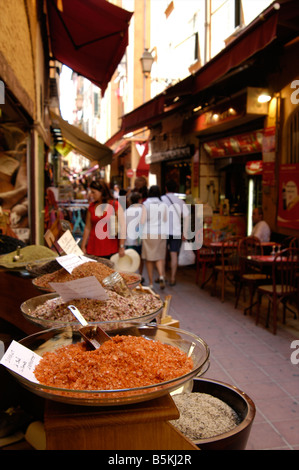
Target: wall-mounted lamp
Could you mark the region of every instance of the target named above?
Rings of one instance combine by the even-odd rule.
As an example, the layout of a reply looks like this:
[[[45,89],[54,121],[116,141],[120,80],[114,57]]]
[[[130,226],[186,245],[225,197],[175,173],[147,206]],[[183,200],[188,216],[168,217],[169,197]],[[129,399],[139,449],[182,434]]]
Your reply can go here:
[[[269,93],[264,92],[262,93],[258,96],[258,102],[261,103],[266,103],[270,101],[271,99],[271,95],[267,94]]]
[[[154,61],[155,60],[150,51],[146,48],[145,49],[140,59],[142,68],[142,71],[145,77],[148,77],[151,71],[152,65]]]

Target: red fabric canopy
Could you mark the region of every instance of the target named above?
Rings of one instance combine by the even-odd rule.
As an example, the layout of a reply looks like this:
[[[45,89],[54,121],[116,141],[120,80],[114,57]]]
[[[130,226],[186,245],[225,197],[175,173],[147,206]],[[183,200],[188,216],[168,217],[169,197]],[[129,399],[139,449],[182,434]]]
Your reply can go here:
[[[240,36],[231,43],[197,72],[195,79],[195,87],[194,92],[201,90],[208,86],[219,78],[223,76],[232,69],[238,66],[254,55],[254,54],[263,49],[275,39],[277,34],[278,12],[273,9],[274,14],[263,21],[259,20],[255,24],[251,24],[246,31],[244,30]]]
[[[104,0],[62,0],[63,12],[57,8],[57,0],[47,0],[47,5],[50,39],[53,58],[66,65],[79,74],[85,77],[102,89],[103,95],[116,68],[123,56],[128,43],[128,31],[129,23],[133,13],[124,10]]]
[[[192,97],[224,77],[231,71],[238,67],[252,57],[261,50],[265,50],[272,43],[280,37],[280,33],[279,26],[284,25],[287,32],[286,37],[295,36],[298,26],[290,24],[291,19],[293,14],[294,22],[298,17],[298,4],[294,1],[280,0],[280,8],[275,4],[271,5],[268,9],[242,31],[238,37],[193,75],[188,77],[177,84],[168,88],[161,94],[124,116],[122,122],[122,129],[124,134],[131,131],[150,125],[164,118],[168,115],[176,111],[177,107],[171,106],[166,107],[166,103],[171,101],[175,96],[186,97],[192,102]],[[176,103],[178,107],[184,105],[184,98]],[[285,32],[282,28],[281,35],[284,38]]]
[[[145,127],[153,122],[160,116],[164,113],[164,104],[165,98],[163,94],[157,96],[151,100],[142,105],[131,112],[123,116],[122,123],[122,128],[123,134],[129,133],[129,132],[140,128]]]

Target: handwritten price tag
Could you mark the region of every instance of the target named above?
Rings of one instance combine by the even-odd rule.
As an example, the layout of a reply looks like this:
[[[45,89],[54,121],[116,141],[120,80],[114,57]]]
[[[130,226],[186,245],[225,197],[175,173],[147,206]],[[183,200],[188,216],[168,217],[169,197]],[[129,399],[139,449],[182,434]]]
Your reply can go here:
[[[68,230],[56,241],[66,254],[72,254],[83,255],[83,251],[81,249],[77,244],[70,230]]]
[[[70,300],[84,298],[100,300],[107,300],[108,296],[106,292],[95,276],[86,277],[72,281],[60,283],[50,283],[51,287],[61,296],[64,302],[66,302]]]
[[[13,340],[0,362],[2,365],[32,382],[39,383],[35,377],[34,373],[34,369],[41,359],[41,357],[29,349],[17,342]]]
[[[57,257],[56,260],[60,265],[70,273],[72,273],[73,269],[80,265],[81,265],[87,262],[97,262],[94,260],[89,258],[84,256],[85,255],[80,256],[73,254],[69,254],[59,257]]]

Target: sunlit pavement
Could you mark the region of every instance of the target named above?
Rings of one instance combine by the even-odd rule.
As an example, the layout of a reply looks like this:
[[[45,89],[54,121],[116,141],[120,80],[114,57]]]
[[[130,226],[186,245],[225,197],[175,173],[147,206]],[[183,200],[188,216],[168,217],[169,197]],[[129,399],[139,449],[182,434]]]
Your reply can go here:
[[[171,294],[170,315],[180,322],[180,328],[195,333],[206,341],[211,351],[210,367],[204,377],[224,382],[237,387],[246,393],[254,401],[257,411],[247,446],[247,450],[286,450],[299,449],[299,365],[291,363],[291,356],[294,351],[291,347],[292,342],[299,339],[299,319],[295,320],[292,314],[288,313],[287,322],[285,326],[279,321],[276,335],[272,335],[271,324],[269,329],[265,329],[265,318],[261,319],[259,325],[255,325],[255,310],[251,316],[243,314],[243,309],[246,304],[246,299],[240,299],[238,310],[234,308],[234,290],[230,289],[223,304],[217,296],[212,296],[210,283],[203,290],[195,283],[195,267],[179,268],[176,286],[170,287],[167,283],[164,291],[155,283],[155,290],[163,297]],[[265,315],[267,309],[265,304],[263,310]]]

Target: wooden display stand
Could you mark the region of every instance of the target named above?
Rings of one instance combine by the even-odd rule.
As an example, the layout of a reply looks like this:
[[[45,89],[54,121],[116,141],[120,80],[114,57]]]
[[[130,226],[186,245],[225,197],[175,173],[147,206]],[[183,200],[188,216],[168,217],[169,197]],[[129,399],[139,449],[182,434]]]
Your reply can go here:
[[[47,450],[198,450],[197,446],[167,421],[179,418],[179,413],[170,395],[168,394],[161,397],[145,402],[129,405],[105,407],[97,407],[68,405],[53,401],[46,401],[44,424],[46,434]]]
[[[42,328],[31,323],[23,317],[19,306],[25,301],[31,298],[42,294],[32,283],[32,278],[28,277],[24,277],[18,272],[11,272],[0,267],[0,283],[1,301],[0,318],[10,323],[22,331],[29,335],[40,331]]]

